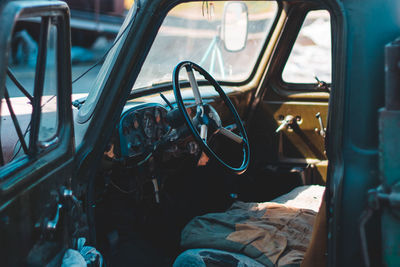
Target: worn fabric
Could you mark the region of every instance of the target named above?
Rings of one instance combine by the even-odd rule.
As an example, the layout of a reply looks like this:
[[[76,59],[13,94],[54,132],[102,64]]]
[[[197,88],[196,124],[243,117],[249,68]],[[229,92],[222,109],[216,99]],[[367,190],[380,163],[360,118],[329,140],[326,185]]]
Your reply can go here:
[[[213,213],[194,218],[185,228],[182,233],[181,245],[185,248],[213,248],[233,252],[241,253],[261,263],[266,266],[299,266],[303,258],[309,244],[311,237],[313,224],[316,216],[316,212],[309,209],[288,206],[288,205],[274,202],[256,203],[235,202],[230,209],[223,213]],[[316,190],[309,196],[309,200],[313,199],[320,202],[323,192],[323,188]],[[294,191],[297,197],[301,196],[300,191]],[[304,195],[303,200],[308,199]]]
[[[318,185],[307,185],[303,186],[298,186],[288,193],[276,198],[272,202],[283,204],[287,206],[296,208],[305,209],[309,209],[318,212],[320,208],[323,197],[325,191],[325,187]]]
[[[103,267],[103,258],[101,254],[93,247],[89,246],[85,246],[86,238],[80,237],[77,242],[77,250],[72,249],[68,249],[64,255],[63,258],[61,267],[84,267],[88,265],[92,266],[96,266]]]
[[[248,257],[241,254],[228,252],[215,249],[189,249],[178,256],[173,265],[173,267],[263,267],[262,264]]]

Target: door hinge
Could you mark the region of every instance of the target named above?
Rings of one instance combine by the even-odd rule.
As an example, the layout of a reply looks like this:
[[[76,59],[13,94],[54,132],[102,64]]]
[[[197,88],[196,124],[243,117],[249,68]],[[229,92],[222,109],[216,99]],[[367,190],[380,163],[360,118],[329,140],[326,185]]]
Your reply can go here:
[[[368,250],[367,237],[365,227],[367,223],[376,211],[381,210],[383,206],[391,208],[400,208],[400,192],[389,192],[385,191],[382,185],[381,185],[376,188],[369,190],[367,194],[367,207],[361,215],[360,218],[360,223],[359,227],[361,241],[362,253],[365,265],[367,267],[371,266],[370,261]]]

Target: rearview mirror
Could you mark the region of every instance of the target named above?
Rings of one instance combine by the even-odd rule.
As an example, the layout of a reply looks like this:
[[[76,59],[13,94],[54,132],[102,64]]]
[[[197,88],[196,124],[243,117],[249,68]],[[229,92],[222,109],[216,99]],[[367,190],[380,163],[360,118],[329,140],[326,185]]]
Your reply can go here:
[[[224,43],[225,49],[230,52],[236,52],[240,51],[245,48],[247,40],[248,28],[248,9],[246,4],[242,2],[227,2],[224,8],[222,25],[221,32],[221,38]]]

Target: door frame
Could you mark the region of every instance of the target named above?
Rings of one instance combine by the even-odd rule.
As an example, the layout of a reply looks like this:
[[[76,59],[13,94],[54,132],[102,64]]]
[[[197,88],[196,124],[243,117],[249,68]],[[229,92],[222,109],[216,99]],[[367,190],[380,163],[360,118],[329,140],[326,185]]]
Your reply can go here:
[[[45,142],[39,141],[37,135],[41,117],[41,100],[43,93],[43,81],[46,62],[45,58],[39,58],[48,51],[45,45],[43,49],[39,46],[31,124],[34,134],[30,134],[30,139],[28,153],[6,164],[0,168],[0,232],[2,236],[0,256],[5,260],[4,264],[17,265],[31,264],[38,265],[53,263],[56,256],[62,255],[66,247],[72,246],[72,241],[69,234],[70,222],[65,214],[70,212],[71,203],[67,203],[65,192],[73,189],[71,181],[75,150],[73,121],[71,103],[72,85],[71,81],[70,28],[69,20],[70,14],[67,4],[59,1],[12,1],[3,5],[1,9],[0,34],[0,62],[5,63],[0,65],[0,99],[4,99],[6,75],[11,48],[12,34],[18,20],[40,22],[43,28],[49,27],[51,19],[57,27],[57,52],[56,56],[57,64],[57,131],[54,137]],[[49,227],[51,222],[55,223],[56,230]],[[44,29],[40,33],[42,37],[48,32]]]

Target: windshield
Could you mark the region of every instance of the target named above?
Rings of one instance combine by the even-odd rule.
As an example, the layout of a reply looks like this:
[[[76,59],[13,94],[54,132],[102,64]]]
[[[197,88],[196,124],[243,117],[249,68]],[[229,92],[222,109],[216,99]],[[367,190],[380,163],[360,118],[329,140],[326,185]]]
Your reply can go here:
[[[252,1],[244,3],[248,13],[247,38],[242,49],[238,51],[228,51],[221,35],[221,29],[224,20],[226,29],[231,25],[236,26],[234,20],[224,19],[224,11],[229,1],[221,2],[200,2],[180,4],[172,9],[165,18],[136,81],[133,89],[148,87],[161,83],[171,82],[173,69],[180,61],[189,60],[199,64],[218,80],[230,82],[238,82],[246,80],[250,75],[274,20],[278,8],[276,2],[268,2]]]
[[[221,37],[221,30],[224,19],[224,10],[229,2],[243,3],[236,1],[222,1],[214,2],[205,1],[179,4],[168,13],[161,26],[132,90],[146,88],[162,83],[171,83],[173,69],[180,61],[189,60],[199,64],[218,80],[230,82],[238,82],[246,80],[251,74],[276,15],[278,7],[276,2],[247,1],[242,4],[247,14],[248,21],[245,31],[245,41],[242,48],[234,51],[226,49],[226,44]],[[114,57],[123,45],[123,41],[117,37],[101,68],[98,73],[85,102],[80,109],[77,118],[77,122],[82,123],[86,122],[90,117],[101,92],[102,85],[113,66]],[[134,5],[130,10],[119,32],[123,39],[124,33],[135,18],[136,6]],[[225,15],[225,29],[235,29],[237,24],[235,19],[228,19]],[[237,33],[231,30],[233,36]],[[231,12],[236,13],[235,8]]]

